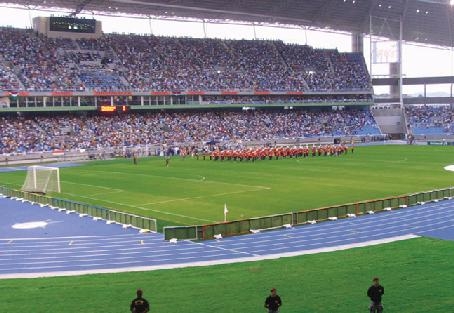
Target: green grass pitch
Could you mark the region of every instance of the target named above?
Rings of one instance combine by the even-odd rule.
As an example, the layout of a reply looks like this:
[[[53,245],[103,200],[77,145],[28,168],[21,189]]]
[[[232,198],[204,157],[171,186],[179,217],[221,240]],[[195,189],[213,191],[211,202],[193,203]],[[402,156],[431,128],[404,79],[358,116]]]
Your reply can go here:
[[[157,158],[140,159],[138,165],[133,165],[130,159],[91,162],[79,167],[61,169],[62,193],[55,196],[103,206],[158,219],[158,225],[191,225],[212,223],[222,221],[224,204],[229,208],[228,220],[233,220],[308,209],[429,190],[453,185],[453,173],[445,171],[442,167],[454,163],[454,147],[406,146],[375,146],[356,148],[354,154],[349,153],[339,157],[317,157],[252,162],[216,161],[173,158],[169,167],[164,167],[164,160]],[[0,174],[0,182],[19,189],[25,178],[25,172]]]
[[[421,238],[406,241],[336,252],[257,262],[145,272],[32,279],[13,279],[0,281],[0,312],[22,312],[45,313],[54,312],[77,313],[129,313],[129,304],[135,293],[136,288],[143,288],[145,297],[151,302],[151,313],[177,313],[181,312],[216,313],[264,313],[263,302],[271,287],[276,287],[283,300],[282,313],[366,313],[369,302],[365,294],[373,276],[379,276],[385,288],[383,301],[386,313],[451,313],[454,306],[454,292],[451,285],[454,280],[454,242]]]
[[[67,313],[126,313],[136,288],[143,288],[146,296],[152,303],[152,313],[198,312],[205,313],[264,312],[263,301],[271,286],[276,287],[284,302],[282,313],[308,313],[367,312],[368,301],[365,292],[373,276],[380,276],[386,292],[384,297],[385,313],[442,313],[451,311],[454,306],[454,292],[450,286],[454,280],[454,242],[422,238],[377,246],[267,261],[161,271],[32,279],[3,279],[0,284],[0,312],[20,311],[42,313],[63,311]],[[454,174],[443,170],[444,166],[454,164],[454,147],[403,146],[356,147],[355,153],[339,157],[276,160],[251,163],[172,159],[170,167],[165,169],[162,158],[141,159],[136,167],[128,160],[89,162],[85,166],[61,169],[62,191],[59,197],[92,203],[156,218],[163,224],[198,224],[222,220],[224,202],[229,206],[229,220],[319,207],[452,186]],[[0,173],[0,184],[19,188],[24,179],[24,172]]]

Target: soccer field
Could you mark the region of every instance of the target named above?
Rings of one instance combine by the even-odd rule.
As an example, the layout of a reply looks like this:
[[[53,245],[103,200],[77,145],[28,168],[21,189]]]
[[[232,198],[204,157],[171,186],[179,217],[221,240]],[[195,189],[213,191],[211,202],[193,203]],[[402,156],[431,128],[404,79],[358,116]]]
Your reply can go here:
[[[62,193],[54,196],[103,206],[158,219],[158,225],[185,225],[204,224],[222,221],[224,204],[228,206],[228,219],[233,220],[301,210],[391,196],[452,186],[454,173],[443,170],[444,166],[454,164],[454,147],[414,146],[371,146],[356,148],[354,152],[337,157],[316,157],[273,160],[264,160],[253,162],[199,160],[188,158],[172,158],[169,167],[165,167],[163,159],[154,157],[139,160],[138,166],[128,159],[89,162],[81,166],[61,169]],[[25,177],[25,172],[12,172],[0,174],[0,184],[20,189]]]
[[[384,298],[385,312],[413,313],[444,312],[453,306],[454,293],[449,286],[453,278],[453,242],[421,238],[377,246],[258,262],[146,272],[31,279],[3,279],[0,289],[6,301],[0,301],[0,312],[9,312],[17,308],[16,295],[24,295],[28,300],[20,306],[22,310],[43,313],[51,311],[125,313],[137,287],[143,288],[152,305],[152,312],[166,313],[183,311],[208,313],[263,312],[263,301],[270,287],[276,287],[285,302],[282,311],[287,313],[366,312],[368,303],[365,293],[373,276],[380,276],[386,291]],[[56,196],[95,204],[157,218],[167,224],[189,224],[219,221],[223,218],[223,207],[226,202],[229,209],[229,219],[264,215],[382,197],[451,186],[454,173],[443,170],[446,165],[454,164],[454,148],[422,146],[373,146],[356,148],[354,153],[338,157],[328,157],[250,162],[220,162],[173,158],[169,168],[164,167],[164,160],[157,158],[141,159],[136,167],[126,159],[90,162],[78,167],[60,169],[63,193]],[[0,184],[19,188],[25,177],[25,172],[0,173]]]

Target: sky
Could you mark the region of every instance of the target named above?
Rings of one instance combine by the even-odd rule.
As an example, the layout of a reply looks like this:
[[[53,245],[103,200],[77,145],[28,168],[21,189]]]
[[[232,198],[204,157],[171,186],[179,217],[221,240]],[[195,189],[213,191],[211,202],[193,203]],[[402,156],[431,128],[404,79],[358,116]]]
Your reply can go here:
[[[128,33],[205,38],[204,37],[227,39],[266,39],[281,40],[287,43],[305,44],[318,48],[337,49],[343,52],[351,52],[351,38],[349,33],[337,33],[330,31],[321,31],[298,26],[279,27],[274,25],[242,25],[230,23],[204,23],[198,20],[181,21],[104,16],[92,14],[88,15],[80,14],[79,17],[94,18],[103,22],[103,33],[113,33],[111,32],[130,34]],[[403,45],[402,57],[403,77],[442,76],[450,76],[454,74],[454,54],[453,49],[430,47],[407,43]],[[68,13],[55,11],[41,11],[4,7],[0,6],[0,26],[10,26],[18,28],[31,28],[33,17],[39,16],[64,15]],[[427,88],[428,93],[449,93],[451,86],[447,85],[432,85]],[[417,95],[423,93],[423,86],[404,86],[403,93]],[[388,74],[388,65],[380,64],[373,64],[373,75]],[[370,38],[366,36],[364,42],[364,52],[367,65],[370,70]],[[375,94],[387,93],[387,87],[375,88]]]

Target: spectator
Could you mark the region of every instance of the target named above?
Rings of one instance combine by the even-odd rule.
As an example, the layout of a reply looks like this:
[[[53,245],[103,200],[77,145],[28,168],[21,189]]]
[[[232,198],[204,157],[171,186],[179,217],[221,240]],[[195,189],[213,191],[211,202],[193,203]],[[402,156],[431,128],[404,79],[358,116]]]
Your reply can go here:
[[[71,115],[23,117],[0,117],[0,153],[17,153],[43,151],[49,151],[55,149],[75,150],[80,149],[95,149],[138,146],[147,144],[162,145],[199,144],[213,140],[225,144],[233,144],[237,142],[264,141],[272,141],[289,138],[331,136],[364,135],[363,129],[374,130],[376,135],[380,133],[370,112],[359,110],[318,111],[298,109],[274,111],[268,110],[192,112],[157,112],[141,114],[133,113],[124,115],[108,116],[93,115],[81,118]]]
[[[18,87],[33,91],[64,90],[85,90],[89,89],[104,90],[174,91],[195,90],[261,90],[284,91],[328,91],[351,90],[371,90],[370,80],[363,57],[356,53],[340,53],[335,50],[314,49],[308,46],[288,45],[281,41],[200,39],[110,34],[97,39],[53,39],[38,35],[32,31],[9,28],[0,28],[0,48],[5,64],[0,66],[0,84],[4,79],[10,80],[13,88]],[[11,67],[9,72],[4,70],[6,63]],[[15,72],[20,82],[15,82],[15,76]]]

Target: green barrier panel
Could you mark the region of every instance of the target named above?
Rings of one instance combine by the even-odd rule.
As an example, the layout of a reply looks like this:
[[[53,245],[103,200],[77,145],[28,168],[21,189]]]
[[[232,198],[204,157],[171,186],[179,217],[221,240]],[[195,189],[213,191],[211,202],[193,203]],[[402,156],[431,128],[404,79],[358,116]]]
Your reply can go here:
[[[372,201],[367,201],[365,202],[364,203],[364,204],[366,208],[366,212],[373,211],[374,211],[375,207],[374,206],[374,202]]]
[[[444,195],[443,197],[443,190],[439,189],[435,192],[437,192],[437,199],[443,199]]]
[[[357,210],[359,213],[360,214],[365,214],[367,213],[367,209],[366,204],[365,202],[361,202],[357,203]]]
[[[292,215],[292,220],[291,224],[293,225],[297,225],[299,224],[298,219],[298,214],[297,212],[293,212]]]
[[[306,212],[307,221],[317,220],[318,218],[318,211],[316,210],[311,210]]]
[[[297,216],[296,221],[297,225],[304,224],[309,220],[308,216],[308,212],[307,211],[303,211],[301,212],[297,212]]]
[[[384,208],[384,200],[380,199],[381,200],[375,200],[373,203],[373,211],[375,212],[379,212],[383,210]]]
[[[164,227],[163,232],[164,230],[164,236],[165,240],[169,240],[173,238],[176,238],[180,240],[187,239],[197,239],[197,227],[195,226],[179,226],[175,227]]]
[[[327,208],[327,211],[328,217],[339,217],[338,209],[337,205],[336,207],[331,207]]]
[[[346,217],[348,212],[348,208],[347,205],[343,205],[338,207],[337,217],[341,218]]]
[[[417,197],[417,195],[413,194],[411,195],[409,195],[409,205],[414,205],[418,202]]]
[[[204,225],[203,227],[202,225],[203,239],[207,240],[208,239],[213,239],[214,233],[214,229],[212,225]]]
[[[434,200],[439,199],[438,192],[438,190],[434,190],[432,191],[431,192],[431,200]]]
[[[282,222],[281,226],[282,225],[288,224],[293,225],[293,213],[289,213],[282,215]]]
[[[346,205],[347,209],[347,213],[350,214],[355,214],[356,216],[356,205],[354,204],[348,204]]]
[[[408,196],[401,196],[403,197],[399,197],[399,206],[403,205],[407,205],[408,207]]]
[[[424,201],[427,202],[427,201],[431,201],[431,194],[433,193],[429,192],[424,192]]]
[[[273,228],[282,227],[282,226],[284,223],[283,215],[278,215],[271,217],[271,227]]]
[[[240,233],[248,233],[250,230],[250,221],[248,220],[243,220],[239,221],[239,229]]]
[[[319,221],[327,220],[329,216],[328,215],[328,210],[327,208],[323,208],[319,210],[316,210],[317,214],[318,212],[316,220]]]
[[[226,232],[226,224],[215,224],[213,225],[213,229],[214,235],[212,236],[220,234],[224,236],[225,236]]]
[[[419,202],[423,202],[424,200],[424,195],[420,193],[416,194],[416,196],[417,203]]]
[[[237,235],[241,234],[240,229],[240,222],[236,221],[233,221],[226,224],[225,225],[225,235],[228,236]]]

